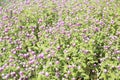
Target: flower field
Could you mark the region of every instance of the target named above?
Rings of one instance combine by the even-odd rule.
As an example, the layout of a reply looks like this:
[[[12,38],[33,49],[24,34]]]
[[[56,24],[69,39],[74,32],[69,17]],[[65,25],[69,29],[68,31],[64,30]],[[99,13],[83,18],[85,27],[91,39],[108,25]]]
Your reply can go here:
[[[6,0],[3,2],[0,0],[0,58],[0,80],[120,80],[120,0]]]

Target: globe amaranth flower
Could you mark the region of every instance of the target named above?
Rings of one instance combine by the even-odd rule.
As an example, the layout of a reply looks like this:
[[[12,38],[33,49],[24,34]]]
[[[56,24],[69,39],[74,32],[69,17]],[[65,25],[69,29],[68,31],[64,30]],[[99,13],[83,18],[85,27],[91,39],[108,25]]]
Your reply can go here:
[[[48,77],[49,75],[48,71],[47,73],[46,71],[45,76]]]
[[[29,64],[33,64],[35,61],[36,60],[31,60],[30,59]]]
[[[4,21],[8,19],[8,16],[4,16],[3,15],[2,20],[4,20]]]
[[[46,72],[42,71],[38,73],[44,75],[45,73]]]
[[[44,53],[42,53],[38,55],[38,58],[44,59]]]
[[[25,0],[25,4],[30,4],[30,0]]]
[[[10,74],[13,78],[16,74],[16,72],[11,72]]]
[[[0,10],[1,12],[3,8],[0,6]]]
[[[23,70],[22,72],[21,70],[19,73],[20,76],[23,76],[24,74]]]
[[[42,19],[39,19],[38,22],[39,24],[42,23]]]
[[[116,67],[118,68],[119,71],[120,69],[120,65]]]
[[[57,61],[54,63],[58,64],[61,62]]]
[[[5,69],[3,67],[0,67],[0,72],[1,72]]]
[[[106,69],[104,69],[104,73],[107,73],[109,71]]]

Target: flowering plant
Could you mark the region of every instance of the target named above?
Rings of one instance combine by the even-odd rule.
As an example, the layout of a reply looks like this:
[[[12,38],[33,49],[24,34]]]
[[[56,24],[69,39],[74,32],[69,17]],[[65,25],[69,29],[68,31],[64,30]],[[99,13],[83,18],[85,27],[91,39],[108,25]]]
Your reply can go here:
[[[5,3],[0,6],[0,80],[48,80],[104,80],[119,80],[120,78],[120,20],[120,1],[118,0],[61,0],[9,0],[9,3]]]

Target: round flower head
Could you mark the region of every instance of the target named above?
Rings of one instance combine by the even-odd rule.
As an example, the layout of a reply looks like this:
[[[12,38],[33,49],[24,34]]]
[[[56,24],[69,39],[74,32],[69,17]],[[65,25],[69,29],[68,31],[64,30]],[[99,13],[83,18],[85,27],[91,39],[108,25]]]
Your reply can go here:
[[[43,59],[44,57],[44,53],[42,53],[38,55],[38,59],[39,58]]]

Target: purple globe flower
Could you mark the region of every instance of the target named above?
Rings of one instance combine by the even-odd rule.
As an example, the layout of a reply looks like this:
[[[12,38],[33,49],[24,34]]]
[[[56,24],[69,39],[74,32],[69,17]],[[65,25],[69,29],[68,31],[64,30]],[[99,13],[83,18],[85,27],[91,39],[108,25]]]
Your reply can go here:
[[[12,72],[10,73],[13,78],[16,74],[16,72]]]
[[[23,71],[20,71],[19,74],[21,76],[25,75],[24,74]]]
[[[25,0],[25,4],[30,4],[30,0]]]
[[[26,54],[23,55],[24,58],[28,58],[30,56],[28,53]]]
[[[74,78],[72,78],[72,80],[77,80]]]
[[[48,53],[47,58],[51,58],[52,56],[53,55],[49,54]]]
[[[72,46],[75,47],[76,45],[76,43],[73,43]]]
[[[3,8],[0,6],[0,12],[1,12]]]
[[[4,69],[5,68],[0,67],[0,71],[1,73]]]
[[[4,16],[3,15],[2,20],[4,20],[4,21],[8,19],[8,16]]]
[[[68,70],[67,74],[70,75],[71,73],[72,72]]]
[[[98,32],[100,30],[97,26],[94,30],[96,32]]]
[[[14,54],[16,54],[16,50],[12,50],[10,51]]]
[[[4,79],[8,80],[8,79],[10,76],[10,74],[6,74],[6,76],[4,76]]]
[[[89,50],[83,50],[84,55],[85,54],[88,54],[89,52]]]
[[[120,61],[120,57],[117,57],[118,61]]]
[[[115,50],[114,52],[115,54],[119,54],[120,52],[120,50]]]
[[[54,63],[58,64],[61,62],[57,61]]]
[[[4,32],[7,33],[10,29],[9,28],[5,28]]]
[[[38,22],[39,24],[42,23],[42,19],[39,19]]]
[[[35,55],[35,52],[33,51],[29,52],[33,55]]]
[[[107,73],[109,71],[106,69],[104,69],[104,73]]]
[[[55,76],[59,78],[60,77],[60,73],[58,71],[57,73],[56,71]]]
[[[58,46],[57,49],[60,50],[61,48],[61,46]]]
[[[29,63],[29,64],[33,64],[35,61],[34,60],[30,60]]]
[[[48,71],[47,73],[46,71],[45,76],[48,77],[49,75]]]
[[[120,66],[116,67],[119,69],[117,70],[120,70]]]
[[[38,55],[38,58],[44,59],[44,53],[42,53]]]
[[[2,51],[5,51],[6,49],[7,48],[2,48]]]
[[[42,71],[38,73],[44,75],[45,73],[46,72]]]

